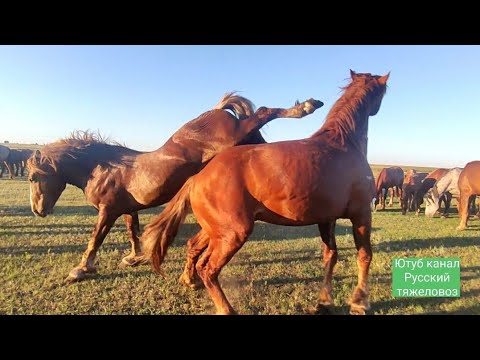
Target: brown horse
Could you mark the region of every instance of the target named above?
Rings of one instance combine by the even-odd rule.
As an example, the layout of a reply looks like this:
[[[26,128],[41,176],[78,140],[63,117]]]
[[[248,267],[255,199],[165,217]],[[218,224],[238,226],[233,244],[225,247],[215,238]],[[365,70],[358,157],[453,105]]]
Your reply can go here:
[[[376,198],[374,202],[375,208],[380,202],[382,211],[385,209],[385,200],[387,193],[388,189],[391,188],[389,206],[393,206],[394,188],[395,186],[397,198],[401,200],[402,190],[402,186],[404,178],[404,171],[399,167],[391,167],[387,168],[383,168],[380,173],[376,181]],[[385,193],[382,191],[385,190]]]
[[[418,208],[416,198],[416,194],[420,189],[422,185],[422,181],[427,177],[428,173],[422,172],[418,172],[414,169],[410,169],[406,174],[402,186],[402,200],[401,198],[402,215],[405,215],[407,211],[414,211]]]
[[[469,215],[469,205],[472,199],[474,207],[475,196],[480,194],[480,161],[472,161],[467,164],[459,176],[458,183],[459,192],[460,194],[458,206],[458,210],[461,220],[457,230],[464,230],[467,226]],[[476,216],[480,219],[480,209]]]
[[[138,210],[159,206],[169,201],[181,187],[189,177],[196,173],[218,153],[227,148],[241,144],[254,143],[266,143],[259,131],[262,126],[278,117],[294,117],[299,118],[311,113],[324,104],[312,99],[288,109],[260,107],[254,114],[252,102],[242,97],[228,93],[213,110],[204,113],[181,128],[158,150],[146,154],[122,146],[108,144],[89,133],[85,133],[47,145],[41,151],[37,151],[28,161],[32,211],[37,215],[43,217],[51,212],[56,202],[68,183],[82,189],[88,201],[97,209],[99,214],[86,251],[79,265],[72,270],[66,280],[72,282],[85,278],[87,274],[95,272],[94,262],[97,251],[114,223],[119,216],[124,215],[131,243],[131,254],[122,259],[123,265],[135,265],[141,262],[138,234],[139,230]],[[227,109],[233,111],[235,116],[230,113]]]
[[[215,305],[218,314],[233,314],[234,310],[223,293],[218,280],[221,270],[244,244],[253,230],[255,219],[274,224],[297,226],[317,224],[323,241],[324,262],[326,273],[317,311],[323,311],[333,303],[332,290],[332,277],[337,258],[335,235],[336,219],[345,218],[352,220],[354,241],[358,252],[357,262],[359,267],[358,282],[351,301],[351,313],[364,314],[369,307],[367,278],[372,255],[370,240],[371,224],[371,201],[375,186],[373,175],[366,158],[367,150],[368,119],[379,111],[389,75],[379,76],[368,74],[357,74],[351,70],[351,83],[344,88],[344,93],[331,109],[322,128],[307,139],[241,147],[226,150],[213,159],[200,173],[190,178],[167,206],[163,213],[155,218],[147,227],[142,238],[142,244],[145,256],[150,259],[155,270],[159,271],[168,247],[173,241],[190,205],[202,229],[199,233],[189,240],[185,277],[193,276],[195,267]]]
[[[448,173],[451,169],[439,168],[429,173],[421,183],[420,187],[415,195],[416,214],[418,215],[420,211],[420,206],[423,202],[423,199],[425,195],[435,184],[439,179]],[[450,207],[452,196],[448,191],[439,198],[439,203],[444,202],[445,206],[444,209],[444,213],[442,216],[447,214]]]

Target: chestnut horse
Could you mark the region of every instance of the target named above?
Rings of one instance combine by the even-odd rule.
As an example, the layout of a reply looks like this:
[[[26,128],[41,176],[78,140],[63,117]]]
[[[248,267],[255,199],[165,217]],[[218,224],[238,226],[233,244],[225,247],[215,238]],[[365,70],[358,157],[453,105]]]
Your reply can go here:
[[[457,230],[464,230],[467,226],[469,215],[469,204],[472,196],[480,195],[480,161],[472,161],[467,164],[459,176],[458,182],[459,194],[460,192],[458,207],[459,216],[461,217],[461,220]],[[477,217],[480,218],[480,210],[477,214]]]
[[[371,227],[371,200],[375,187],[374,178],[367,160],[368,119],[379,111],[389,75],[381,76],[351,72],[351,83],[344,88],[344,93],[331,109],[323,126],[311,138],[258,145],[250,145],[229,149],[219,154],[198,174],[189,179],[160,215],[155,218],[146,228],[142,239],[142,246],[145,257],[151,261],[154,268],[157,272],[187,213],[190,205],[202,230],[188,241],[187,266],[184,273],[186,277],[194,273],[189,267],[195,267],[215,305],[218,314],[235,314],[234,310],[221,289],[218,278],[222,269],[247,240],[253,229],[255,220],[281,225],[298,226],[317,224],[323,241],[323,257],[326,273],[317,310],[323,311],[333,303],[332,290],[332,277],[337,258],[337,248],[335,238],[336,219],[345,218],[352,220],[354,241],[358,252],[357,263],[359,268],[358,283],[353,293],[350,310],[351,314],[364,314],[369,307],[368,296],[368,273],[372,255],[370,239]],[[197,258],[206,249],[200,259]]]
[[[260,107],[254,114],[254,106],[249,100],[231,93],[226,95],[214,109],[204,113],[183,126],[158,150],[146,153],[133,150],[122,146],[109,144],[88,133],[80,133],[75,136],[45,146],[41,152],[37,150],[28,161],[31,207],[35,215],[43,217],[52,212],[53,207],[68,183],[82,189],[87,199],[98,211],[97,221],[86,250],[79,265],[72,270],[66,280],[68,283],[84,279],[88,273],[94,273],[96,269],[94,263],[97,251],[117,218],[123,214],[131,244],[131,253],[122,259],[123,265],[137,265],[142,260],[138,237],[139,229],[138,210],[159,206],[169,201],[181,187],[189,177],[196,173],[213,157],[226,148],[242,144],[253,143],[266,143],[259,131],[262,126],[278,117],[293,117],[300,118],[315,111],[324,104],[312,99],[288,109]]]
[[[405,215],[407,211],[413,211],[418,210],[417,200],[416,195],[420,189],[422,185],[422,181],[427,177],[428,173],[422,172],[418,172],[414,169],[410,169],[406,174],[402,186],[402,202],[401,200],[402,215]]]
[[[385,209],[385,199],[389,188],[391,188],[389,206],[393,206],[394,188],[395,187],[397,197],[400,201],[401,197],[403,180],[404,180],[404,171],[399,167],[391,167],[387,168],[383,168],[380,173],[376,181],[376,198],[374,202],[375,208],[380,202],[382,211]]]

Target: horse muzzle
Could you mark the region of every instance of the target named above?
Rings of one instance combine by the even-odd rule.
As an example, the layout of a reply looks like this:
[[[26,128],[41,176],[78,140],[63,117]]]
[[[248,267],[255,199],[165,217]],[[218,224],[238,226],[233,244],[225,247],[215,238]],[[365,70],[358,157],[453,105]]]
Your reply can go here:
[[[32,210],[35,215],[36,216],[44,218],[45,217],[48,215],[53,213],[53,210],[41,210],[43,211]]]

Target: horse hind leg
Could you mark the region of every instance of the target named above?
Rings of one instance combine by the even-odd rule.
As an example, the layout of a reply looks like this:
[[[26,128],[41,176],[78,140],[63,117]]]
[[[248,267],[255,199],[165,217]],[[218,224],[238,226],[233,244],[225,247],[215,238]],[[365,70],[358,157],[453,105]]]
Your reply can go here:
[[[141,251],[140,242],[138,236],[140,230],[138,212],[132,212],[134,213],[124,215],[124,219],[129,237],[131,245],[131,251],[129,255],[125,256],[122,260],[120,264],[121,267],[142,265],[146,263]]]
[[[390,188],[390,192],[389,207],[392,207],[393,205],[394,189],[392,188],[394,187]]]
[[[372,252],[370,239],[371,231],[371,215],[369,212],[368,215],[359,219],[352,219],[353,236],[357,250],[358,280],[357,286],[354,290],[350,303],[350,314],[357,315],[364,315],[370,308],[369,302],[368,277],[369,269],[372,258]]]
[[[330,312],[329,307],[333,305],[332,287],[333,271],[337,262],[338,256],[335,235],[335,228],[336,224],[335,220],[330,222],[322,223],[318,224],[321,238],[323,242],[322,244],[323,250],[323,261],[325,272],[324,282],[320,292],[319,300],[315,310],[316,313],[326,314]]]
[[[469,204],[470,192],[465,191],[461,191],[458,203],[458,212],[461,219],[459,226],[455,229],[460,230],[464,230],[467,226],[468,219],[469,215]]]
[[[191,238],[187,241],[187,257],[185,266],[184,271],[180,277],[179,282],[185,286],[193,289],[197,289],[203,287],[203,283],[198,274],[196,270],[196,265],[200,256],[203,252],[208,246],[210,239],[208,235],[205,231],[201,230]]]
[[[196,269],[216,307],[216,313],[219,315],[232,315],[236,313],[226,297],[218,281],[218,277],[222,269],[245,243],[253,228],[253,221],[248,230],[240,231],[230,230],[222,235],[212,236],[210,233],[210,240],[206,251],[199,260],[196,265]]]

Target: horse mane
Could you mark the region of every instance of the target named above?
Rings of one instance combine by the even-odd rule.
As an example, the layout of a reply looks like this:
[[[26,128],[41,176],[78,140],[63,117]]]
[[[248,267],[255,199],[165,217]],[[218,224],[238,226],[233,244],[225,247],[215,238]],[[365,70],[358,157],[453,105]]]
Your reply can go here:
[[[247,118],[254,114],[255,110],[255,106],[252,101],[236,94],[237,92],[233,91],[225,94],[220,101],[214,108],[215,109],[231,110],[235,116],[240,120]]]
[[[111,140],[107,137],[102,136],[99,132],[76,130],[67,137],[43,146],[40,151],[36,150],[27,161],[27,165],[29,169],[34,170],[45,175],[46,171],[41,167],[49,164],[57,173],[59,164],[75,162],[79,169],[85,167],[91,169],[97,165],[110,168],[129,164],[131,163],[129,155],[139,154],[140,152],[127,148],[124,144]]]
[[[255,111],[255,105],[249,100],[242,96],[236,95],[236,92],[230,92],[225,94],[217,105],[212,109],[203,113],[196,118],[187,123],[173,135],[175,138],[179,137],[186,138],[197,137],[199,133],[203,136],[209,132],[215,132],[216,128],[212,124],[213,120],[212,116],[216,110],[230,110],[234,117],[239,120],[243,120],[253,115]]]
[[[310,137],[315,138],[329,132],[333,135],[326,138],[327,142],[329,140],[343,147],[357,127],[355,116],[359,107],[368,101],[372,95],[377,95],[379,91],[386,92],[387,86],[381,86],[374,81],[368,81],[368,79],[362,76],[358,76],[347,85],[340,88],[344,93],[335,103],[327,115],[324,125]]]

